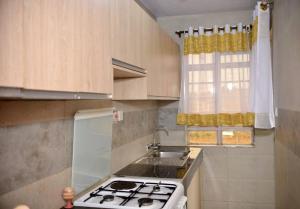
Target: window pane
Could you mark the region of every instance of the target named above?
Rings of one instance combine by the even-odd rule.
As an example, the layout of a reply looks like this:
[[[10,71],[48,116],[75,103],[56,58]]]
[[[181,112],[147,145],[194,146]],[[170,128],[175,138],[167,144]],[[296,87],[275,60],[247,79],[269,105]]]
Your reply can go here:
[[[211,144],[216,145],[217,143],[217,132],[215,131],[190,131],[188,134],[188,140],[189,144]]]
[[[252,143],[252,131],[250,130],[241,130],[237,131],[229,130],[225,130],[223,131],[222,132],[222,141],[224,145],[251,145]]]

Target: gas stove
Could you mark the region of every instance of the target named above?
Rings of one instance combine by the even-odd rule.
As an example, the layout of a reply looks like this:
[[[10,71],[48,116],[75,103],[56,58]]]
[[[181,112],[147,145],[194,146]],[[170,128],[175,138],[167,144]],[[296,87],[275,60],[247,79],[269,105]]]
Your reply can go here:
[[[138,208],[147,209],[169,209],[184,208],[185,203],[181,203],[181,208],[179,202],[183,202],[182,197],[184,200],[184,190],[182,184],[176,181],[162,180],[157,179],[135,178],[131,178],[113,177],[94,189],[88,192],[82,196],[74,202],[74,206],[98,208],[134,209]]]

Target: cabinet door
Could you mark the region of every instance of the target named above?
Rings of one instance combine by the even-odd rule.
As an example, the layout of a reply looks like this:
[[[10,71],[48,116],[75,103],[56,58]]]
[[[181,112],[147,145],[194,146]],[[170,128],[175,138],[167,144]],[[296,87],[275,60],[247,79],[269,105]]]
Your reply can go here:
[[[78,76],[77,78],[79,86],[77,87],[79,92],[106,93],[112,93],[113,77],[113,73],[111,61],[110,26],[110,0],[77,0],[75,11],[74,46],[75,50],[74,58],[75,64],[74,68]]]
[[[170,75],[172,58],[171,51],[171,41],[169,37],[166,33],[166,32],[161,29],[160,41],[160,45],[162,46],[161,52],[162,66],[160,73],[159,82],[161,89],[161,96],[169,97],[170,96],[169,93]]]
[[[169,78],[168,91],[168,96],[173,97],[179,97],[180,95],[180,73],[181,75],[180,68],[180,60],[179,47],[175,41],[171,40],[170,45],[171,54],[170,55],[170,66],[168,78]]]
[[[23,0],[1,0],[0,3],[0,47],[0,86],[5,87],[23,87]]]
[[[25,67],[25,74],[24,86],[28,89],[58,91],[84,92],[99,93],[112,93],[112,76],[110,60],[110,33],[109,22],[110,16],[109,0],[104,0],[100,1],[94,0],[24,0],[24,47],[25,53],[24,57]]]
[[[157,24],[153,18],[149,16],[145,11],[143,14],[142,20],[143,24],[142,29],[142,41],[143,39],[142,46],[142,61],[144,65],[144,67],[147,72],[147,95],[157,95],[159,92],[157,80],[159,71],[159,65],[158,61],[160,57],[159,52],[159,43],[157,43],[159,40],[159,28]]]
[[[147,71],[148,85],[148,95],[158,97],[179,97],[179,78],[179,58],[180,60],[179,54],[178,45],[170,38],[166,32],[161,29],[155,21],[145,15],[143,19],[144,26],[143,29],[143,48],[144,52],[143,61],[145,63],[145,67]]]
[[[113,47],[112,56],[114,58],[132,65],[143,67],[142,62],[142,20],[143,10],[135,1],[129,0],[112,0],[111,3],[112,4],[111,11],[112,26],[111,27],[112,35],[111,33]]]
[[[34,0],[24,0],[24,64],[25,68],[24,79],[24,87],[28,89],[41,90],[68,91],[76,91],[76,76],[74,68],[74,56],[75,52],[74,43],[74,5],[75,7],[74,1],[68,0],[42,0],[38,1]]]
[[[159,25],[155,22],[153,22],[152,27],[152,32],[150,35],[150,43],[152,47],[151,51],[152,53],[149,60],[145,62],[147,62],[148,68],[146,68],[147,72],[148,84],[148,95],[151,96],[164,96],[164,91],[162,85],[163,77],[163,48],[161,44],[162,42],[161,31]],[[147,58],[146,56],[145,61]]]

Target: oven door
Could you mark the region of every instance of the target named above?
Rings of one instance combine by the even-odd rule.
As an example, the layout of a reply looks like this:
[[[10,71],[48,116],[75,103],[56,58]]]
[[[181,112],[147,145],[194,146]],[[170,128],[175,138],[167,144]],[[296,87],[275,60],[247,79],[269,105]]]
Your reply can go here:
[[[178,202],[177,207],[176,209],[187,209],[186,204],[187,206],[187,197],[186,196],[182,196]]]

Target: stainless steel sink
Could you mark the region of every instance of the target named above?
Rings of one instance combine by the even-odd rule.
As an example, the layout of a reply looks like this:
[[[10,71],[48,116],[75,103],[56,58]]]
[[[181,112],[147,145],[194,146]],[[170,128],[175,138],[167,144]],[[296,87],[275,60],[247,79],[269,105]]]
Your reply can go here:
[[[184,148],[178,147],[159,147],[159,149],[154,151],[149,152],[149,153],[136,162],[136,163],[143,164],[162,165],[174,166],[178,166],[181,167],[185,165],[189,157],[189,151]]]
[[[180,152],[164,151],[158,151],[160,152],[155,152],[151,153],[150,157],[151,155],[151,157],[166,158],[183,158],[188,155],[188,152]]]

